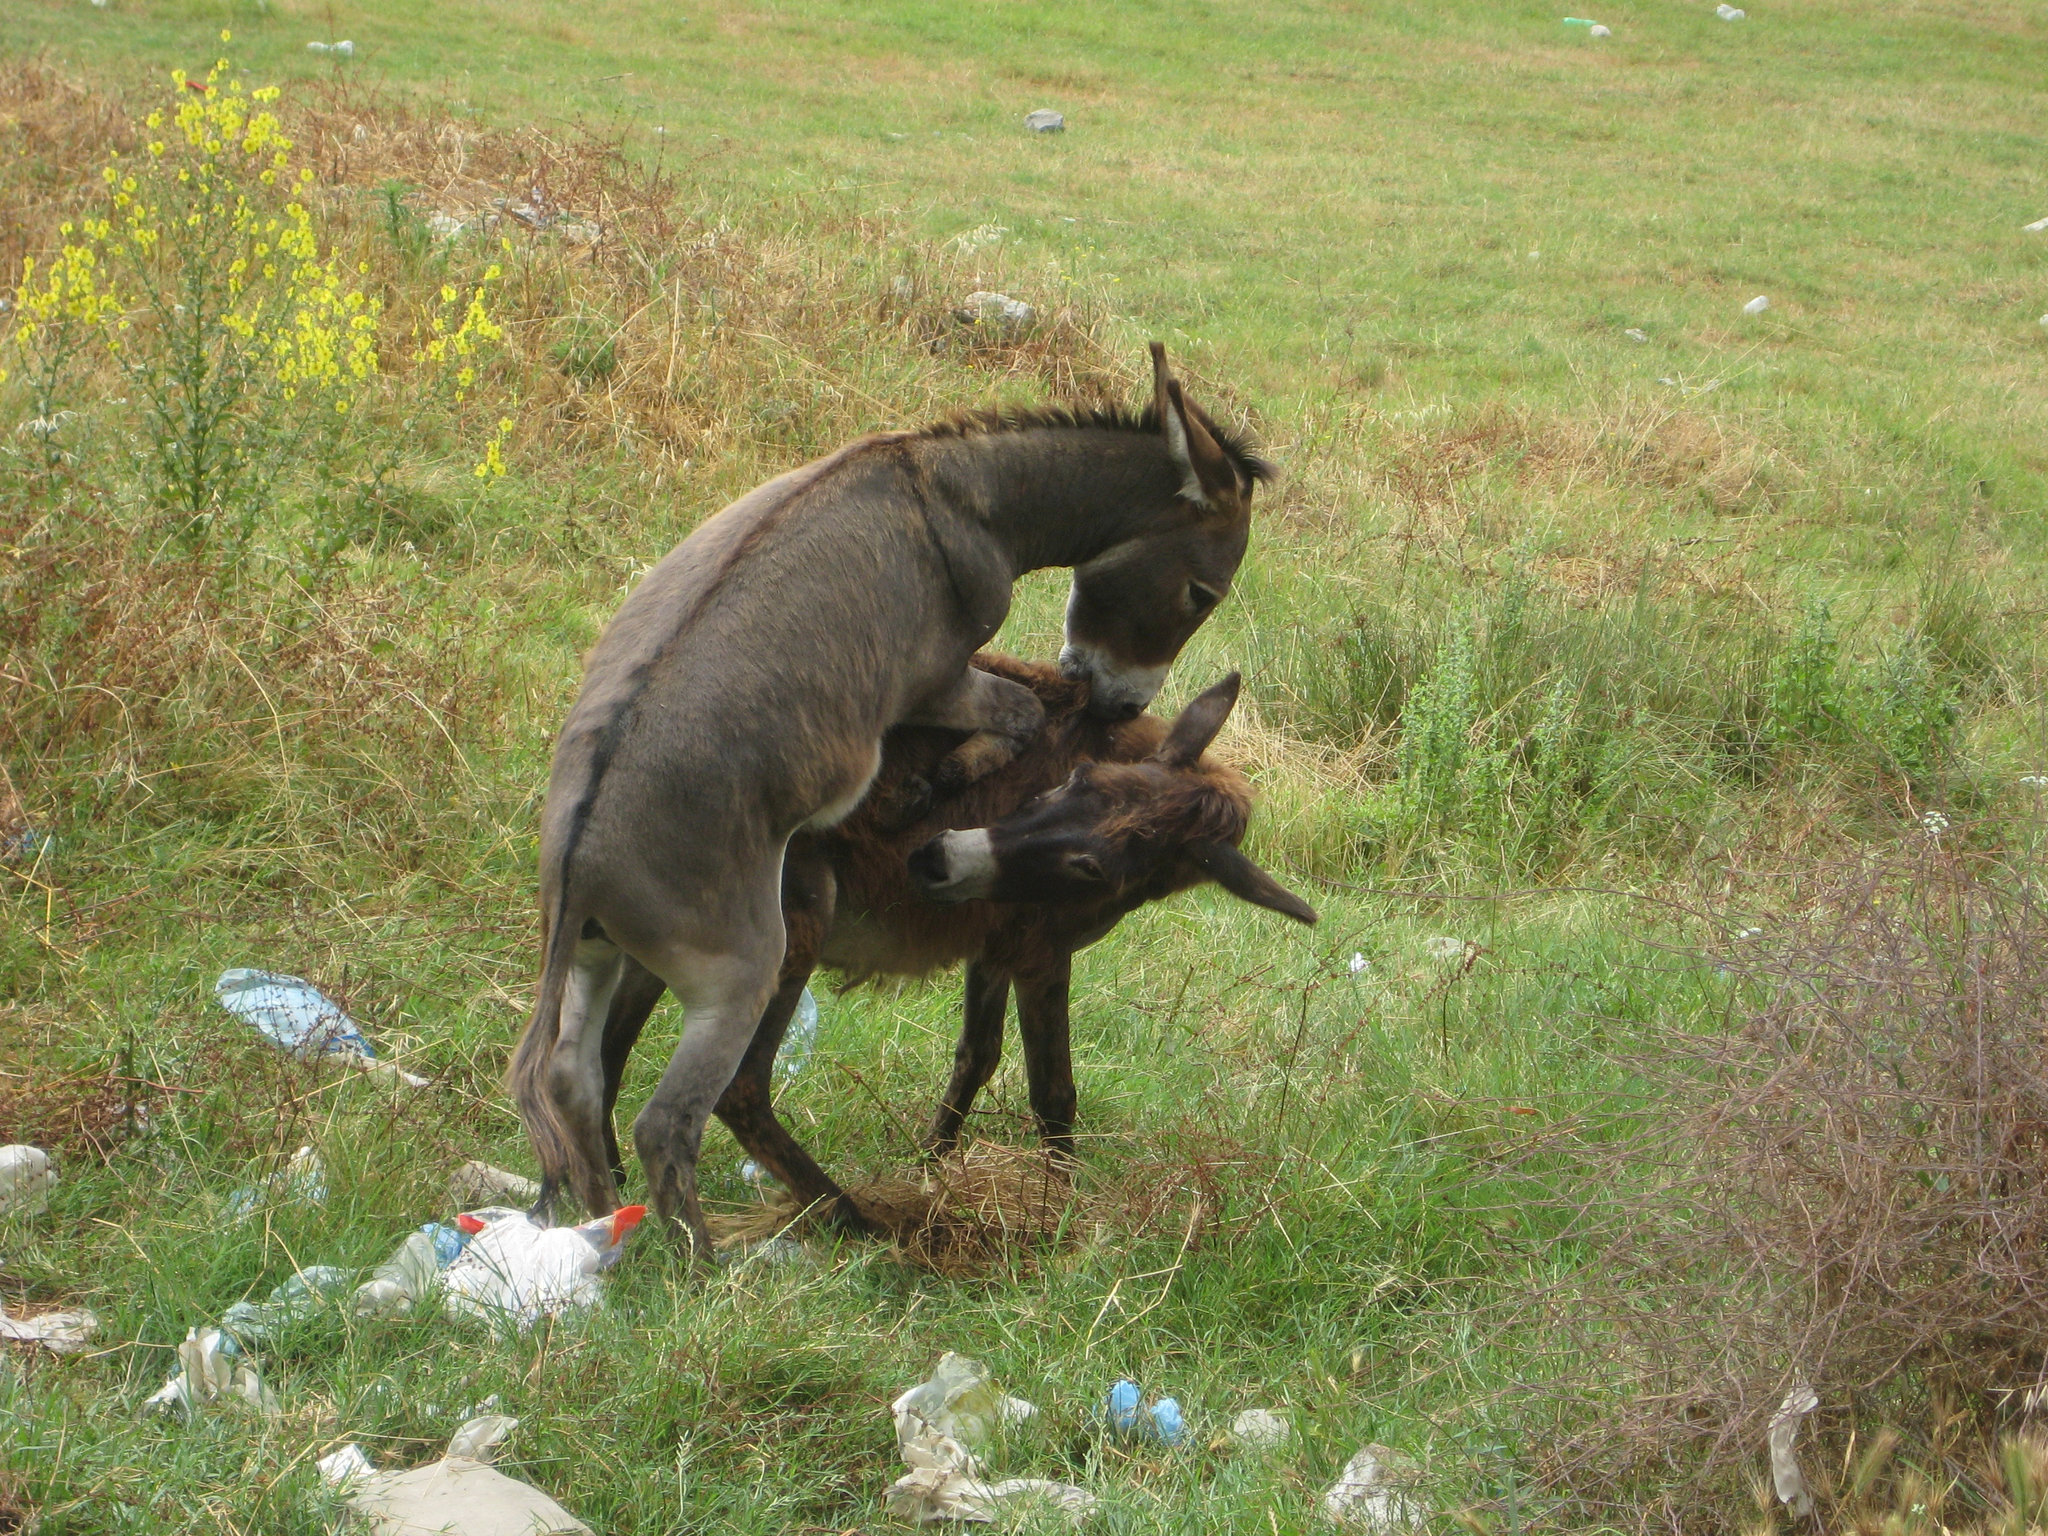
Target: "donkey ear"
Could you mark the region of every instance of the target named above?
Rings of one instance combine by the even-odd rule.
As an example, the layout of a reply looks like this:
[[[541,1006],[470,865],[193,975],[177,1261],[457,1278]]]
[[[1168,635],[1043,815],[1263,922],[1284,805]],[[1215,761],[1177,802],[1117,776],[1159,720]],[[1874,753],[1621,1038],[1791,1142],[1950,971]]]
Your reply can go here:
[[[1233,508],[1240,492],[1236,471],[1208,429],[1199,411],[1188,405],[1179,382],[1170,373],[1163,344],[1151,343],[1155,388],[1155,408],[1171,458],[1183,476],[1182,495],[1200,505],[1224,511]]]
[[[1248,902],[1282,914],[1308,925],[1316,924],[1320,917],[1313,907],[1282,886],[1236,847],[1227,843],[1207,842],[1190,845],[1190,850],[1200,868],[1227,891]]]
[[[1231,712],[1240,690],[1241,674],[1233,671],[1187,704],[1176,717],[1166,737],[1153,755],[1153,760],[1173,769],[1191,768],[1214,739]]]

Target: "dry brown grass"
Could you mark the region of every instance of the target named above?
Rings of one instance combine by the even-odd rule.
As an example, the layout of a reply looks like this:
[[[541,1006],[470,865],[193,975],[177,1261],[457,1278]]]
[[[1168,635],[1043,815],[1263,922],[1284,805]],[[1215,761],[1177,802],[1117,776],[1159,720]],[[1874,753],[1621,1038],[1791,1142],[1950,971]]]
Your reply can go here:
[[[1232,1195],[1240,1190],[1245,1159],[1214,1145],[1199,1153],[1119,1161],[1117,1175],[1077,1186],[1070,1169],[1041,1149],[976,1140],[920,1169],[915,1178],[887,1176],[850,1182],[846,1190],[864,1216],[885,1231],[902,1261],[935,1273],[962,1276],[1035,1263],[1058,1251],[1107,1240],[1126,1242],[1169,1231],[1190,1248],[1242,1229],[1252,1216],[1240,1196],[1232,1213]],[[788,1233],[815,1232],[822,1218],[785,1195],[744,1213],[711,1218],[719,1242],[736,1248]]]
[[[1812,1383],[1822,1406],[1808,1422],[1802,1459],[1830,1518],[1891,1503],[1908,1481],[1956,1490],[1961,1513],[1995,1504],[1994,1445],[2048,1370],[2048,924],[2037,867],[1990,868],[1929,838],[1894,854],[1807,862],[1778,889],[1778,914],[1720,955],[1740,1024],[1724,1033],[1670,1033],[1625,1064],[1656,1109],[1613,1119],[1594,1112],[1534,1154],[1544,1170],[1568,1169],[1570,1188],[1600,1192],[1562,1206],[1533,1194],[1528,1207],[1564,1215],[1563,1237],[1588,1262],[1502,1322],[1548,1340],[1556,1352],[1525,1396],[1552,1431],[1536,1458],[1550,1488],[1587,1515],[1616,1504],[1659,1509],[1694,1530],[1709,1491],[1732,1496],[1759,1465],[1766,1423],[1795,1379]],[[1882,1468],[1862,1464],[1877,1435],[1889,1437]]]

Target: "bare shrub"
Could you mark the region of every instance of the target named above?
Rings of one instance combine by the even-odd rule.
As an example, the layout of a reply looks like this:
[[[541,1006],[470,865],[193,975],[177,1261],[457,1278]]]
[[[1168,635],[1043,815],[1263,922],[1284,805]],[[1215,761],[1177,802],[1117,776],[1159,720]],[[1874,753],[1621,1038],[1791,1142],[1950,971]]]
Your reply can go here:
[[[1823,1510],[1845,1511],[1893,1473],[1857,1472],[1853,1452],[1882,1430],[1898,1441],[1898,1466],[1989,1503],[1997,1480],[1984,1474],[2001,1404],[2040,1378],[2048,1356],[2048,918],[2037,866],[1997,867],[1951,851],[1931,835],[1907,850],[1818,867],[1792,881],[1783,919],[1732,942],[1718,959],[1736,1024],[1725,1032],[1670,1032],[1624,1064],[1639,1081],[1628,1111],[1589,1115],[1560,1157],[1554,1141],[1519,1169],[1556,1192],[1527,1202],[1562,1219],[1557,1252],[1576,1256],[1571,1273],[1499,1321],[1538,1332],[1551,1348],[1546,1372],[1519,1392],[1542,1482],[1573,1505],[1659,1509],[1689,1530],[1731,1521],[1761,1467],[1765,1425],[1793,1381],[1811,1382],[1822,1404],[1802,1435],[1803,1457]]]

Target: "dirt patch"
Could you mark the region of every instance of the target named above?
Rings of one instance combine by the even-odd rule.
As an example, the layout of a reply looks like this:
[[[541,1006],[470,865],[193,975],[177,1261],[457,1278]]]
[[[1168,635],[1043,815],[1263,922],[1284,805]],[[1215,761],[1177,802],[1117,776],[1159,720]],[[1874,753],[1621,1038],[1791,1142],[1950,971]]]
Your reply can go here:
[[[153,1086],[115,1070],[43,1075],[32,1069],[0,1068],[0,1138],[39,1147],[61,1159],[90,1157],[102,1161],[110,1160],[120,1145],[141,1128]]]

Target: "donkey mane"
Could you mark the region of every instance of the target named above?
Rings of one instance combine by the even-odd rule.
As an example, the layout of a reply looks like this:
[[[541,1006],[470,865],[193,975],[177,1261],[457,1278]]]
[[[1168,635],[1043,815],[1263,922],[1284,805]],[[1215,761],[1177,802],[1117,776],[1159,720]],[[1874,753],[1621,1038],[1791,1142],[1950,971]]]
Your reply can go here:
[[[1123,407],[1074,408],[1058,406],[995,409],[964,412],[912,432],[910,436],[930,438],[966,438],[1041,430],[1098,430],[1157,435],[1161,428],[1156,402],[1135,413]],[[1192,407],[1241,478],[1250,484],[1272,482],[1277,472],[1274,465],[1254,451],[1244,433],[1219,425],[1198,407]]]

